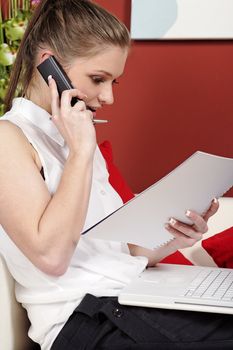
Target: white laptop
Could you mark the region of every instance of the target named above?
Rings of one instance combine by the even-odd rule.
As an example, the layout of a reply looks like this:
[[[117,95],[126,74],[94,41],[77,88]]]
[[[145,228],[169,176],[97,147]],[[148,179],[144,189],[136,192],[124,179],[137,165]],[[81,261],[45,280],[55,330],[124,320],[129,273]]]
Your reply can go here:
[[[118,300],[120,304],[148,307],[171,309],[187,310],[218,313],[233,314],[233,269],[220,268],[214,267],[207,267],[165,264],[159,264],[154,268],[148,268],[139,276],[123,289],[119,296]]]

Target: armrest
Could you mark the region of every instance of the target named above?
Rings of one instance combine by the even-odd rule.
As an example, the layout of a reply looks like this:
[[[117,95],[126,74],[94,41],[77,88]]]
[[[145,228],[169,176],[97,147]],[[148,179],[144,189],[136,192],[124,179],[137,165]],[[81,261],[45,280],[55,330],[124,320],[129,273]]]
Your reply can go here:
[[[0,339],[1,349],[8,350],[27,350],[32,349],[32,343],[28,337],[27,333],[29,326],[29,322],[27,318],[26,312],[16,300],[14,292],[14,280],[10,274],[5,263],[3,259],[0,254],[0,321]]]

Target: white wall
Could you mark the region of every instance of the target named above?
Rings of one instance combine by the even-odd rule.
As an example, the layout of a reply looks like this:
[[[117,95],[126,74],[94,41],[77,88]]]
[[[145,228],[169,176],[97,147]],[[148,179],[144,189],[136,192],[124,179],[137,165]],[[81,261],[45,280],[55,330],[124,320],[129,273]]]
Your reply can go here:
[[[220,39],[225,38],[228,39],[233,38],[233,0],[132,0],[131,34],[133,39]]]

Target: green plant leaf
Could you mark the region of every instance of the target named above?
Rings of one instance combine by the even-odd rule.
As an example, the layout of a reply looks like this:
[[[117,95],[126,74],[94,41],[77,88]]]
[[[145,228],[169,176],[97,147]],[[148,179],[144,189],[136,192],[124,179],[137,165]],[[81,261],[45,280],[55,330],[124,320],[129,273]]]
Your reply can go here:
[[[16,55],[16,53],[12,53],[12,52],[8,44],[4,43],[0,45],[0,64],[4,66],[11,66],[14,62]]]
[[[28,21],[25,17],[24,21],[21,17],[11,19],[7,21],[4,23],[5,33],[7,38],[12,41],[21,40],[27,27]]]
[[[0,78],[0,99],[3,100],[5,96],[8,84],[8,79],[6,79],[2,78],[1,80]]]

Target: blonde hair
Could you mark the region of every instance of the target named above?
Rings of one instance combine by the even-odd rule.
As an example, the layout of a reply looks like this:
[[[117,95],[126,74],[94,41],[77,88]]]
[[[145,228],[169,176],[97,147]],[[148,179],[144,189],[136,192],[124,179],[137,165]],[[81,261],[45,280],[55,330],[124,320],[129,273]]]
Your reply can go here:
[[[58,60],[63,64],[67,64],[73,59],[77,57],[89,57],[99,53],[105,46],[114,45],[122,48],[126,48],[130,46],[130,36],[126,26],[113,15],[98,5],[88,0],[42,0],[36,9],[30,21],[23,38],[13,67],[9,86],[5,101],[5,111],[9,110],[12,104],[12,100],[19,84],[24,95],[32,79],[35,68],[35,62],[39,47],[47,46],[51,49]]]

